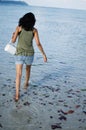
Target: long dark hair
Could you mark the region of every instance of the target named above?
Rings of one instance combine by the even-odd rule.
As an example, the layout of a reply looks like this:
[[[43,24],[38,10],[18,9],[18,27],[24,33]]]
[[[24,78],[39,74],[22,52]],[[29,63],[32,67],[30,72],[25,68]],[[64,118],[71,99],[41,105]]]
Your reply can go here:
[[[36,21],[35,17],[33,13],[30,12],[24,15],[24,16],[19,19],[19,21],[18,25],[21,26],[23,27],[21,28],[23,28],[27,31],[32,30],[34,26]]]

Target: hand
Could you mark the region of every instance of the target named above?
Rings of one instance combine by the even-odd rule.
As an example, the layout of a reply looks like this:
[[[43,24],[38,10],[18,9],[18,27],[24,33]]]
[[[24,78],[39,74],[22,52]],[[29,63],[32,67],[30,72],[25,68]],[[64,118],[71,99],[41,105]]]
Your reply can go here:
[[[47,58],[45,54],[43,57],[44,58],[44,62],[47,62]]]

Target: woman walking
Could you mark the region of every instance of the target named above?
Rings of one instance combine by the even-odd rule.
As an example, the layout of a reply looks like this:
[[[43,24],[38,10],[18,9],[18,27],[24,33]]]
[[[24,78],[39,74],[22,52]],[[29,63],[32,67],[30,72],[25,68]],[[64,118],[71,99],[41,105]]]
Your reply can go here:
[[[33,40],[34,38],[36,42],[36,44],[41,52],[43,56],[44,62],[47,62],[47,58],[42,46],[39,39],[38,31],[34,26],[36,21],[35,17],[33,13],[29,12],[19,19],[19,23],[17,27],[16,28],[15,32],[13,34],[12,38],[12,42],[15,43],[17,38],[18,38],[18,40],[16,52],[15,58],[16,68],[16,90],[15,101],[18,101],[19,99],[19,94],[20,96],[19,91],[21,82],[21,78],[22,74],[23,65],[26,64],[26,76],[25,81],[24,88],[27,88],[29,84],[30,74],[31,70],[31,66],[33,62],[34,56]]]

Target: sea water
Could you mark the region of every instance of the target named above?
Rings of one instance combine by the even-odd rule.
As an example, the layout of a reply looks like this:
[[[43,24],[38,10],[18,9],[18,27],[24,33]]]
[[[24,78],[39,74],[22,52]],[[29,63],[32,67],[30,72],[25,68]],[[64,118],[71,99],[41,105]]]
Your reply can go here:
[[[0,72],[9,76],[10,76],[10,73],[15,73],[15,69],[11,71],[11,67],[15,68],[14,57],[8,54],[4,51],[4,46],[8,43],[11,38],[12,34],[15,30],[16,26],[18,25],[18,21],[20,17],[22,17],[25,13],[29,12],[33,12],[35,14],[36,18],[36,23],[35,27],[38,29],[39,33],[40,40],[46,53],[48,60],[49,61],[45,64],[43,61],[42,54],[41,56],[40,52],[36,46],[36,43],[34,42],[35,53],[35,57],[33,65],[32,74],[31,79],[35,81],[37,84],[37,80],[39,80],[42,85],[44,81],[42,82],[43,77],[47,77],[43,79],[46,81],[44,82],[49,82],[50,84],[54,83],[53,77],[58,76],[62,77],[64,75],[71,75],[79,80],[86,82],[85,78],[86,76],[86,68],[85,70],[86,64],[86,15],[86,11],[78,10],[65,9],[55,8],[49,8],[37,7],[21,5],[7,4],[0,4]],[[8,72],[10,68],[10,72],[8,75]]]

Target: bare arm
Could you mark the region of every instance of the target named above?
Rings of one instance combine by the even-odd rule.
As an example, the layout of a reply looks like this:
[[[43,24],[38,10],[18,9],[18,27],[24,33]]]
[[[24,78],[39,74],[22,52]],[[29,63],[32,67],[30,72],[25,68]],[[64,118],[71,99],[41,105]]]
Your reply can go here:
[[[44,60],[44,62],[47,62],[47,58],[42,46],[40,42],[38,33],[37,29],[34,29],[34,37],[37,45],[43,56]]]
[[[15,43],[19,33],[21,31],[21,27],[17,26],[15,31],[12,36],[12,43]]]

